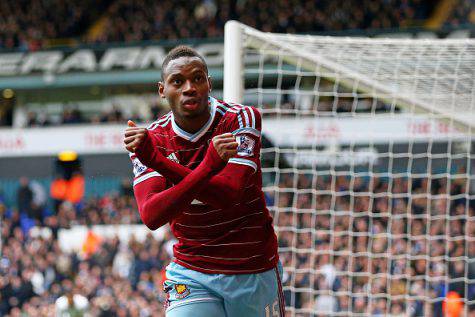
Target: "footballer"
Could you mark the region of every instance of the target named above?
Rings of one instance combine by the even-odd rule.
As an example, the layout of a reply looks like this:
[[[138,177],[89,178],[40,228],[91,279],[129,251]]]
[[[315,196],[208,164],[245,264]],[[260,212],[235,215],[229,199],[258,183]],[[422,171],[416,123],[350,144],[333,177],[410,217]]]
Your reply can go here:
[[[162,78],[158,85],[159,95],[168,101],[171,111],[146,128],[139,128],[130,120],[124,136],[125,147],[130,152],[134,173],[134,191],[141,219],[148,228],[154,230],[168,223],[178,242],[174,246],[174,260],[167,267],[164,289],[168,296],[166,312],[167,317],[219,317],[285,316],[285,308],[280,278],[282,271],[277,250],[277,240],[273,228],[271,215],[266,207],[262,186],[262,177],[260,161],[261,135],[261,115],[254,107],[223,102],[210,96],[211,83],[206,62],[194,49],[186,46],[178,46],[169,52],[162,64]]]

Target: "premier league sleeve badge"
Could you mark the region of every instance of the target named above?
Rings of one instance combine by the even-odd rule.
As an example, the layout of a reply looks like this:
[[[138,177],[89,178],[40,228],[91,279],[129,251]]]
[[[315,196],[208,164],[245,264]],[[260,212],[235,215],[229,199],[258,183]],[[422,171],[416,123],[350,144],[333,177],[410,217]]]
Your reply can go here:
[[[253,155],[254,145],[255,147],[255,141],[250,137],[246,135],[238,135],[236,138],[237,144],[238,142],[237,154],[240,156],[248,157]]]

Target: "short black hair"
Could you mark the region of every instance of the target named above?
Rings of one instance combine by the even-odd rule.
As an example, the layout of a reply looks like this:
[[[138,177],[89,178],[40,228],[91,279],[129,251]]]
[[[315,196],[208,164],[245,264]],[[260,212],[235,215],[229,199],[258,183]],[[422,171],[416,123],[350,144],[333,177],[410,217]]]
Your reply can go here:
[[[162,69],[161,76],[162,82],[164,79],[164,72],[170,61],[177,59],[181,57],[196,57],[200,59],[203,63],[205,67],[206,73],[208,73],[208,68],[206,62],[202,56],[194,49],[188,46],[182,45],[178,46],[177,46],[168,52],[162,64]]]

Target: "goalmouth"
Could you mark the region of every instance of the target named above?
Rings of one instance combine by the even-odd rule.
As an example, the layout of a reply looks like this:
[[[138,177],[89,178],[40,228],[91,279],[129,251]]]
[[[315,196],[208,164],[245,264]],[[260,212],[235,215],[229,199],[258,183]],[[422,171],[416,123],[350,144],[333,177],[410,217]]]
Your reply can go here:
[[[231,20],[225,27],[224,100],[255,105],[263,114],[263,147],[261,153],[264,191],[279,240],[279,253],[285,272],[283,280],[288,316],[361,316],[376,315],[441,316],[454,300],[463,317],[475,312],[475,163],[474,148],[475,108],[475,39],[395,39],[355,38],[265,33]]]

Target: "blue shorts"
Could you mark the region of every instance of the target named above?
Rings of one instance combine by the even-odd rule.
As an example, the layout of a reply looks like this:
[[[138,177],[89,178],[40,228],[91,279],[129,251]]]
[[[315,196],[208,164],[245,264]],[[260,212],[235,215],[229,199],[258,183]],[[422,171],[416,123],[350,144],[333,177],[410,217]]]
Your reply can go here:
[[[206,274],[186,268],[173,262],[167,266],[166,273],[167,279],[164,283],[164,289],[168,296],[166,313],[166,317],[225,317],[281,317],[285,315],[285,308],[280,277],[282,273],[282,266],[279,262],[278,267],[262,273],[252,274],[227,275],[223,274]]]

